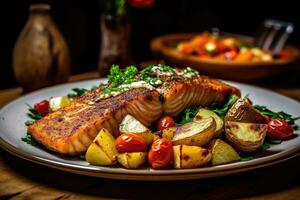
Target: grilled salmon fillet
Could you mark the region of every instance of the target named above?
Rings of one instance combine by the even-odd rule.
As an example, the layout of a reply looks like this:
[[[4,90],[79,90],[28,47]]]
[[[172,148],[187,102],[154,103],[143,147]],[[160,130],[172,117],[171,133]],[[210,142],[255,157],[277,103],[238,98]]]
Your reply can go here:
[[[163,112],[168,115],[172,116],[176,116],[187,108],[193,106],[208,106],[213,103],[221,104],[227,98],[228,94],[235,94],[239,97],[241,95],[239,89],[228,85],[218,80],[214,79],[204,76],[198,76],[200,77],[195,77],[189,80],[187,80],[180,78],[175,81],[166,81],[160,89],[162,94],[164,98],[163,105]]]
[[[174,116],[180,113],[186,108],[190,106],[207,106],[213,103],[221,103],[226,99],[229,94],[236,94],[240,97],[240,91],[236,88],[228,85],[220,81],[203,76],[197,76],[187,80],[181,77],[170,80],[166,76],[163,84],[158,87],[153,89],[141,88],[131,89],[118,95],[103,99],[98,99],[102,91],[98,89],[88,92],[80,98],[76,99],[69,105],[45,116],[28,127],[28,133],[32,135],[39,143],[54,151],[64,154],[74,155],[84,153],[98,133],[103,128],[108,129],[114,136],[118,136],[119,132],[119,125],[124,117],[129,113],[146,126],[150,126],[155,121],[163,114]]]
[[[130,114],[141,121],[144,125],[148,126],[162,115],[162,105],[159,99],[159,94],[156,90],[138,89],[133,89],[115,97],[102,100],[91,105],[90,104],[91,100],[97,97],[100,92],[97,90],[93,91],[73,102],[72,104],[57,111],[49,114],[28,127],[28,132],[39,142],[51,150],[64,154],[74,155],[84,153],[98,133],[103,128],[107,129],[116,136],[119,134],[119,125],[126,114]]]

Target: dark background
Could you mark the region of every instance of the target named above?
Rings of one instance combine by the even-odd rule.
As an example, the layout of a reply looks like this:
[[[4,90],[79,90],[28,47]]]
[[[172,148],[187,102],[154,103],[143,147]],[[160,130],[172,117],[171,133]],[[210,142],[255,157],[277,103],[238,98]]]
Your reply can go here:
[[[284,20],[292,22],[296,25],[296,29],[289,41],[295,45],[300,46],[299,30],[298,29],[300,20],[297,1],[293,0],[287,0],[276,3],[276,1],[264,1],[260,0],[244,1],[235,1],[229,0],[225,1],[205,0],[157,0],[151,9],[132,9],[132,53],[136,62],[152,58],[148,45],[151,38],[163,34],[179,32],[194,32],[206,30],[213,27],[218,27],[222,30],[242,34],[253,35],[261,22],[266,18],[270,18]],[[31,3],[42,2],[49,2],[52,6],[52,17],[65,37],[71,53],[72,67],[72,74],[89,71],[93,71],[97,69],[101,33],[100,30],[101,1],[105,0],[91,0],[87,1],[81,0],[39,1],[10,0],[0,2],[0,23],[1,27],[0,36],[0,89],[13,87],[17,85],[14,78],[12,67],[12,52],[14,44],[28,17],[28,8]]]

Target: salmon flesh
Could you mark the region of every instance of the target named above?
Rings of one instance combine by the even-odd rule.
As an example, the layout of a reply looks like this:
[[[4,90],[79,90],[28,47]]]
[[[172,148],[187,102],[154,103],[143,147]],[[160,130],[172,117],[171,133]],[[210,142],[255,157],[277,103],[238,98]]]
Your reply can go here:
[[[84,153],[102,128],[108,129],[115,137],[119,135],[119,125],[124,117],[128,114],[133,116],[146,126],[150,126],[154,122],[160,118],[162,114],[172,116],[176,116],[190,106],[208,106],[213,103],[223,103],[230,93],[240,96],[240,90],[224,83],[218,80],[203,76],[197,76],[187,80],[181,77],[174,80],[165,79],[162,85],[154,89],[142,88],[134,88],[112,97],[101,99],[98,98],[102,91],[100,88],[89,92],[74,100],[70,105],[48,114],[28,127],[28,133],[32,135],[36,141],[42,144],[49,149],[62,154],[75,155]]]

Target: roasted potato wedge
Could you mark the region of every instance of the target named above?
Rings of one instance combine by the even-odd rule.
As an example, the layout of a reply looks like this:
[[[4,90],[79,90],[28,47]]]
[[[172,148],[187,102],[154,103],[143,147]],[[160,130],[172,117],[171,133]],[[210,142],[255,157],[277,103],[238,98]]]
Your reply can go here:
[[[218,165],[232,162],[241,160],[240,159],[240,157],[236,150],[228,144],[222,140],[220,139],[215,139],[211,141],[208,146],[212,153],[212,165]]]
[[[220,137],[223,131],[224,122],[223,121],[217,114],[212,111],[208,110],[209,109],[200,108],[198,112],[194,118],[193,121],[197,122],[202,120],[203,119],[211,117],[215,120],[216,124],[216,128],[215,135],[214,137],[216,138]]]
[[[177,127],[169,127],[171,128],[167,128],[163,130],[162,131],[162,137],[165,138],[170,139],[168,140],[172,141],[174,135],[177,129]]]
[[[265,120],[264,119],[263,115],[252,106],[248,99],[240,99],[238,100],[237,100],[231,108],[230,108],[225,117],[225,123],[228,121],[244,122],[251,123],[261,123]]]
[[[143,137],[148,145],[152,144],[153,140],[153,135],[151,131],[145,126],[131,115],[126,115],[122,121],[119,128],[121,134],[124,133],[131,133],[139,135]]]
[[[53,112],[57,110],[66,106],[70,105],[71,101],[67,96],[60,96],[58,97],[54,97],[50,98],[49,105],[50,111]]]
[[[235,148],[245,152],[252,152],[260,148],[264,141],[268,127],[268,125],[264,124],[249,123],[237,122],[228,121],[225,126],[225,133],[226,137],[228,140]]]
[[[174,168],[179,169],[191,168],[195,168],[200,167],[211,161],[212,157],[211,151],[198,146],[178,145],[174,146],[173,146],[174,166]]]
[[[94,165],[112,165],[117,163],[117,156],[118,154],[117,150],[115,146],[115,139],[107,130],[103,128],[96,137],[92,143],[89,147],[86,153],[86,161]]]
[[[144,164],[146,164],[145,163],[147,159],[147,152],[134,152],[130,153],[123,153],[118,155],[117,158],[119,163],[123,166],[129,169],[133,169],[138,168]]]
[[[207,144],[214,136],[216,128],[216,124],[215,120],[211,117],[197,121],[199,122],[193,122],[187,123],[177,128],[172,139],[172,141],[173,145],[177,145],[182,144],[194,146],[203,146]]]

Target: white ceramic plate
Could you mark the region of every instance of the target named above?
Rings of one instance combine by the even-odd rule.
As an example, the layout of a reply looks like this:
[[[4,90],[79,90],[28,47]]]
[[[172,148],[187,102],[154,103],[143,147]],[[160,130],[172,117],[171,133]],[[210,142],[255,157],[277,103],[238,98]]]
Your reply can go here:
[[[241,172],[266,166],[281,162],[297,155],[300,153],[300,137],[295,137],[294,139],[283,142],[278,145],[273,145],[268,151],[268,155],[256,158],[252,160],[217,166],[192,169],[185,169],[177,170],[173,169],[165,170],[142,169],[132,170],[126,169],[119,167],[109,167],[93,166],[84,161],[74,158],[67,158],[42,148],[29,145],[23,142],[21,138],[25,136],[26,130],[24,123],[28,118],[26,114],[28,108],[26,103],[31,105],[44,99],[48,99],[52,96],[64,95],[70,92],[72,88],[76,87],[85,88],[90,88],[106,80],[102,79],[100,80],[94,80],[65,84],[44,89],[26,95],[10,103],[1,109],[0,114],[0,146],[15,155],[27,160],[44,165],[62,170],[85,175],[109,178],[139,180],[168,180],[191,179],[221,176]],[[252,101],[256,104],[265,105],[276,112],[282,110],[295,116],[300,116],[300,103],[289,98],[264,89],[240,83],[227,82],[241,89],[243,95],[249,94]],[[299,135],[299,131],[295,134]],[[300,126],[299,120],[297,123]]]

